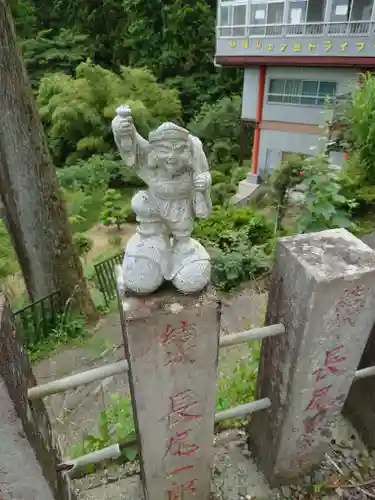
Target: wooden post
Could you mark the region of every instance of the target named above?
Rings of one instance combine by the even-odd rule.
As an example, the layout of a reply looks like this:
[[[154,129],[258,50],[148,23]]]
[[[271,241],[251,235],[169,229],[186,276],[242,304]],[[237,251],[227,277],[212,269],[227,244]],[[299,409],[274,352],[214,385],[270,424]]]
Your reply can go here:
[[[286,335],[266,339],[262,346],[258,379],[257,398],[269,397],[272,404],[268,411],[252,415],[250,444],[271,483],[276,484],[293,481],[320,464],[328,447],[329,436],[326,432],[330,425],[341,412],[355,375],[356,370],[375,318],[375,252],[344,229],[338,229],[280,239],[278,243],[273,279],[265,324],[283,323],[286,329]]]
[[[213,456],[213,438],[216,395],[216,379],[220,326],[221,304],[207,294],[201,297],[181,296],[174,291],[167,295],[160,293],[144,298],[130,298],[120,297],[120,309],[126,354],[129,365],[129,376],[134,416],[136,425],[141,458],[141,473],[146,500],[171,500],[196,498],[200,500],[209,500],[211,483],[211,468]]]

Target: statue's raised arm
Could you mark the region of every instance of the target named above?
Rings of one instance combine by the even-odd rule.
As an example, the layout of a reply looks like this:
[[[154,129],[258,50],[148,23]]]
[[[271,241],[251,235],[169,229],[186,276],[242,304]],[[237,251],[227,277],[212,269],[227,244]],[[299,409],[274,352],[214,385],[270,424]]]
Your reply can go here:
[[[116,116],[112,122],[112,129],[115,141],[122,159],[129,168],[139,169],[147,164],[147,158],[149,150],[149,142],[138,133],[134,125],[130,107],[126,106],[122,106],[116,109]]]

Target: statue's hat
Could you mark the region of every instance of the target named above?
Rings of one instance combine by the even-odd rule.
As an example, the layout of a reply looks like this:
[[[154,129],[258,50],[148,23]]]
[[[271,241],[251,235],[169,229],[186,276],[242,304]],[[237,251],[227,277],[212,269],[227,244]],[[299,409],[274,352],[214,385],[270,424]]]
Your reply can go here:
[[[153,144],[159,142],[165,141],[180,142],[186,142],[189,137],[189,131],[171,122],[165,122],[154,131],[149,133],[149,142]]]

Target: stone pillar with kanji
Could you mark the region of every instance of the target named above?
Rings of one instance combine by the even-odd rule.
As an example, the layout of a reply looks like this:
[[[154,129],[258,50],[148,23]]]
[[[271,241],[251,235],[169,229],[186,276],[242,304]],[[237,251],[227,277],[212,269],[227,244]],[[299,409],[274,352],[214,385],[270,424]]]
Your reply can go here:
[[[211,485],[211,470],[213,454],[214,423],[216,395],[216,379],[220,326],[221,303],[208,293],[192,296],[184,296],[175,291],[164,290],[146,297],[127,297],[120,292],[119,302],[126,355],[129,365],[129,379],[140,454],[141,476],[146,500],[188,500],[194,498],[209,500]]]
[[[375,319],[375,252],[345,229],[337,229],[279,239],[265,324],[283,323],[286,329],[285,335],[267,338],[262,345],[257,387],[257,398],[271,398],[271,408],[267,411],[252,415],[249,443],[257,460],[272,484],[286,483],[302,477],[320,464],[328,447],[330,436],[329,429],[342,410]]]

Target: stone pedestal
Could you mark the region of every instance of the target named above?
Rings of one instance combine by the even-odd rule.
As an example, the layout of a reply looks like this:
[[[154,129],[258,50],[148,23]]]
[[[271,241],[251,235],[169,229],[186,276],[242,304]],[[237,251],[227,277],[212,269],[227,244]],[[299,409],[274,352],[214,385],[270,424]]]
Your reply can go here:
[[[30,365],[12,321],[10,309],[3,295],[0,295],[0,401],[1,408],[0,415],[0,499],[9,500],[13,499],[22,500],[74,500],[75,496],[70,490],[64,476],[56,471],[59,458],[53,446],[51,428],[46,408],[41,400],[29,403],[27,397],[27,389],[35,384],[35,379]]]
[[[220,326],[221,304],[207,293],[200,296],[182,296],[173,291],[164,293],[161,289],[157,294],[143,298],[120,296],[120,311],[127,359],[129,363],[129,377],[141,459],[141,473],[146,500],[172,500],[196,498],[200,500],[209,500],[210,494],[216,388],[216,379]]]
[[[272,484],[293,481],[321,463],[330,438],[329,427],[342,409],[375,318],[375,252],[344,229],[339,229],[279,239],[266,320],[266,324],[283,323],[286,329],[286,335],[267,338],[262,346],[257,388],[257,398],[269,397],[273,405],[268,411],[254,414],[250,428],[250,444],[262,468]]]

